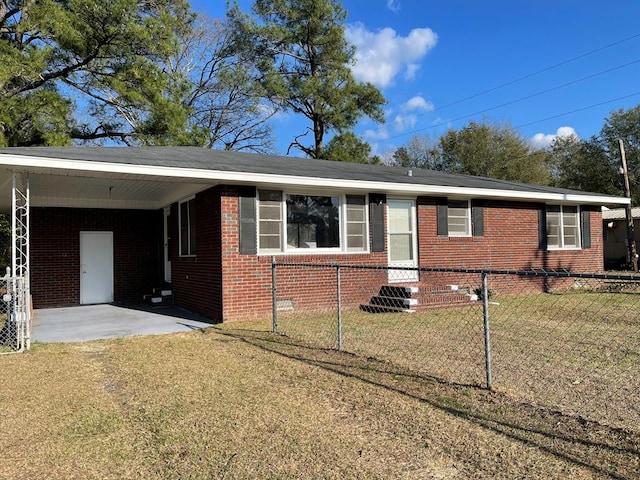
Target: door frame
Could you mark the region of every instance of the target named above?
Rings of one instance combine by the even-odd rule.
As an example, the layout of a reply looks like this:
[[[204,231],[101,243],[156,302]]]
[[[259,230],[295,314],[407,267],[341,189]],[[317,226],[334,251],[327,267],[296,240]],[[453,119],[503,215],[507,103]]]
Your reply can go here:
[[[80,231],[79,240],[80,278],[79,293],[81,305],[95,304],[96,302],[88,302],[86,298],[87,286],[83,280],[84,276],[85,268],[87,264],[87,252],[83,252],[83,237],[99,235],[107,236],[109,238],[111,247],[110,252],[110,266],[107,272],[110,285],[110,291],[104,302],[97,302],[99,303],[109,303],[114,301],[114,252],[113,231]]]
[[[415,198],[407,198],[398,197],[394,198],[387,198],[387,224],[388,266],[393,267],[419,267],[418,259],[417,236],[417,210]],[[408,261],[398,262],[391,261],[392,243],[392,237],[393,233],[398,233],[411,234],[411,245],[412,249],[411,254],[412,258]],[[391,232],[391,217],[390,212],[391,204],[395,202],[398,204],[404,203],[409,205],[411,231],[401,232]],[[391,283],[414,282],[419,281],[419,272],[416,270],[412,271],[408,270],[398,270],[388,269],[388,281]]]

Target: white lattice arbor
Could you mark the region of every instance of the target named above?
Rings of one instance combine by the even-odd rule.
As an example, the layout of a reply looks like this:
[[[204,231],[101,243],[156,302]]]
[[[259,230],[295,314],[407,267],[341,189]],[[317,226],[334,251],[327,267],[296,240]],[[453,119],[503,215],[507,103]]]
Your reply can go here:
[[[29,207],[29,178],[27,174],[14,173],[12,188],[12,260],[13,294],[10,299],[9,320],[15,323],[17,346],[19,350],[30,349],[30,308],[29,304],[30,294],[30,274]]]

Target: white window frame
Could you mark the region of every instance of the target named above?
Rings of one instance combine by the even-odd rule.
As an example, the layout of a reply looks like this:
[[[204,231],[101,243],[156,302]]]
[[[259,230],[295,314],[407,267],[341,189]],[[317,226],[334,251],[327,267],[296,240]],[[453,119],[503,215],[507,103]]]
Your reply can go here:
[[[563,204],[546,205],[546,214],[547,218],[545,226],[545,231],[547,242],[547,250],[578,250],[582,249],[581,228],[582,230],[581,221],[581,214],[580,207],[576,205],[561,205]],[[565,246],[565,234],[564,230],[565,214],[564,209],[568,207],[575,208],[576,210],[575,214],[576,220],[576,245]],[[558,245],[551,245],[549,242],[549,209],[552,207],[559,207],[558,224]]]
[[[286,228],[286,222],[284,206],[284,192],[277,190],[267,189],[257,191],[256,225],[258,244],[258,253],[267,254],[277,254],[282,253],[282,250],[285,239],[284,229]],[[261,242],[261,234],[260,230],[261,222],[260,212],[261,208],[260,196],[261,192],[271,192],[278,193],[280,196],[279,206],[280,210],[280,215],[278,221],[268,220],[264,220],[266,221],[275,223],[279,222],[280,227],[279,236],[279,248],[261,248],[260,244]]]
[[[448,199],[447,208],[447,231],[449,237],[472,237],[471,211],[471,200],[464,200]],[[450,221],[452,208],[462,208],[460,207],[452,207],[452,204],[462,204],[466,204],[465,210],[466,214],[464,218],[465,220],[465,232],[452,232]]]
[[[191,209],[195,207],[195,195],[182,200],[178,204],[178,222],[179,244],[179,257],[196,257],[196,252],[191,250],[191,235],[192,229],[196,226],[191,224]],[[187,238],[183,240],[182,215],[182,204],[193,202],[188,207],[189,213],[189,217],[187,220]],[[189,253],[183,253],[183,242],[186,241],[187,251]],[[195,240],[194,238],[194,250],[196,249]]]
[[[281,194],[280,205],[280,219],[281,223],[280,234],[280,249],[269,249],[261,248],[260,243],[260,230],[261,224],[259,195],[260,197],[260,189],[258,193],[258,207],[256,210],[257,219],[258,251],[258,255],[296,254],[295,255],[311,254],[334,253],[355,253],[357,254],[370,252],[369,237],[369,200],[368,195],[355,193],[341,194],[337,194],[333,192],[311,191],[282,191],[270,189],[265,189],[265,191],[277,191]],[[289,195],[338,197],[339,207],[339,237],[340,247],[308,248],[298,248],[289,246],[287,240],[287,209],[286,200]],[[364,198],[363,212],[364,220],[364,230],[363,249],[349,248],[347,235],[348,223],[358,223],[356,222],[347,222],[347,196],[356,196]]]
[[[341,231],[341,244],[345,252],[352,253],[369,253],[369,219],[368,213],[369,209],[368,196],[359,194],[346,194],[342,196],[341,202],[343,209],[341,213],[341,223],[340,227]],[[363,231],[363,248],[350,248],[348,244],[349,235],[348,232],[349,224],[359,224],[364,226]],[[362,212],[363,216],[363,221],[358,221],[350,220],[348,216],[348,208],[347,197],[359,197],[363,198]]]

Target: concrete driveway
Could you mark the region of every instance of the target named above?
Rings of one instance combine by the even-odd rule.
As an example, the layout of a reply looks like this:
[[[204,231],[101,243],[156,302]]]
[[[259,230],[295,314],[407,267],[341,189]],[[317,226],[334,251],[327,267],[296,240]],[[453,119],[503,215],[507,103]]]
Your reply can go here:
[[[63,308],[41,309],[35,310],[32,322],[32,342],[81,342],[85,341],[139,335],[149,335],[189,331],[208,327],[213,324],[206,319],[187,311],[173,307],[151,307],[143,304],[125,305],[103,304]]]

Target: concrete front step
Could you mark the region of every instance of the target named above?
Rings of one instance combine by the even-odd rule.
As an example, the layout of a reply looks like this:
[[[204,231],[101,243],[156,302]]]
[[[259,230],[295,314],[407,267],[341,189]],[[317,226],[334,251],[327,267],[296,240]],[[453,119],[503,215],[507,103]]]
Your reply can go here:
[[[383,285],[380,289],[378,295],[382,297],[403,298],[410,298],[419,292],[419,288],[414,286],[401,286]]]
[[[416,311],[411,308],[418,305],[418,300],[412,297],[420,291],[417,287],[409,286],[405,286],[383,285],[379,290],[378,295],[371,297],[369,303],[360,305],[360,310],[371,313],[412,313]]]
[[[147,294],[143,295],[143,301],[152,305],[153,306],[162,306],[173,305],[173,294],[172,290],[164,288],[153,288],[151,294]]]
[[[360,310],[369,313],[414,313],[415,310],[405,308],[385,306],[384,305],[364,304],[360,304]]]
[[[408,298],[392,297],[382,296],[378,295],[371,298],[369,304],[373,305],[388,306],[386,307],[405,308],[410,307],[418,305],[418,300],[414,298]]]
[[[360,310],[372,313],[385,313],[412,312],[422,310],[470,305],[477,301],[477,295],[472,294],[470,288],[453,284],[433,285],[425,285],[421,284],[420,287],[414,286],[382,285],[379,290],[378,295],[372,296],[368,304],[360,305]]]

